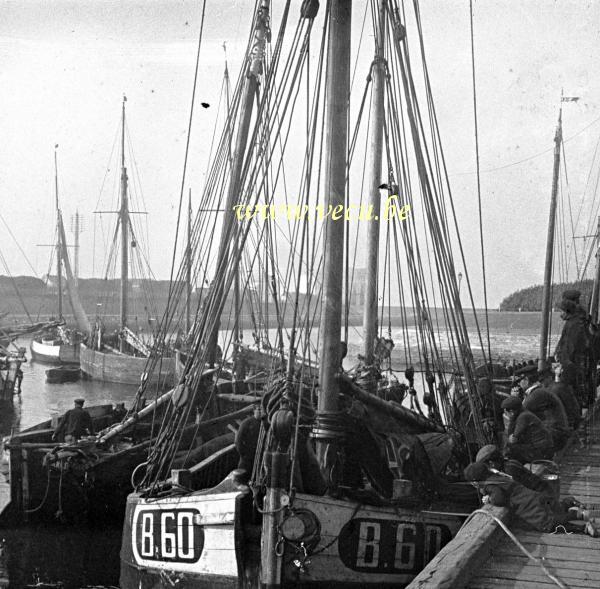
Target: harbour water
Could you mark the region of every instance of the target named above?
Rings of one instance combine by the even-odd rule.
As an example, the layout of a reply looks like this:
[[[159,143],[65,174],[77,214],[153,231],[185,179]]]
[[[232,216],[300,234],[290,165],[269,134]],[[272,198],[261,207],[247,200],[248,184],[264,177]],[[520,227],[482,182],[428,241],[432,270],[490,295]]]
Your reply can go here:
[[[67,589],[86,587],[109,587],[118,585],[121,527],[66,527],[57,523],[53,525],[21,527],[17,529],[0,529],[0,587],[21,588],[47,582],[37,587],[63,587]],[[15,398],[13,410],[0,414],[0,436],[8,436],[13,431],[22,430],[71,408],[75,398],[84,397],[87,405],[123,402],[129,407],[137,388],[83,380],[66,384],[46,384],[45,376],[46,365],[29,361],[23,368],[24,375],[22,396]],[[539,341],[538,331],[539,315],[531,313],[494,313],[491,322],[491,345],[493,360],[535,358]],[[351,365],[361,351],[360,328],[352,328],[349,333],[347,366]],[[9,500],[8,486],[0,475],[0,507],[4,507]],[[400,327],[394,327],[391,333],[397,344],[394,356],[402,365],[400,355],[396,356],[401,345]],[[473,343],[477,340],[474,332],[469,334]],[[26,340],[18,343],[28,347],[30,343]],[[251,341],[249,332],[246,340]]]
[[[21,526],[15,529],[0,529],[0,587],[21,588],[47,582],[48,588],[60,582],[65,589],[102,586],[109,587],[118,585],[119,555],[121,539],[121,528],[101,526],[92,529],[86,526],[68,527],[58,523],[54,525]],[[8,436],[13,431],[23,430],[71,408],[76,397],[83,397],[88,405],[123,402],[129,407],[135,395],[136,387],[132,387],[82,380],[76,383],[50,384],[45,383],[45,371],[49,366],[31,361],[22,366],[24,376],[21,395],[15,397],[13,411],[7,410],[0,415],[0,436]],[[0,508],[4,508],[9,500],[9,487],[0,475]],[[17,342],[29,349],[29,340]]]

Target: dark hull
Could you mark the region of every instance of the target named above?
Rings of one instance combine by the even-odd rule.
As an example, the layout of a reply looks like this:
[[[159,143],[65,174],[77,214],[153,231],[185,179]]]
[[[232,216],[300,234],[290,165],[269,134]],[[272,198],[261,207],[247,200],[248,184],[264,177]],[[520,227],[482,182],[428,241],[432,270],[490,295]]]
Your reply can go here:
[[[46,383],[58,384],[70,382],[77,382],[81,377],[81,373],[79,368],[65,367],[59,367],[46,370]]]
[[[24,521],[48,522],[58,520],[74,524],[85,522],[92,524],[107,522],[122,523],[128,494],[132,492],[132,476],[136,467],[147,459],[149,445],[152,439],[152,415],[147,421],[138,423],[110,449],[83,442],[76,446],[54,443],[51,439],[53,431],[50,420],[11,438],[7,445],[10,453],[10,474],[11,500],[10,509],[4,513],[0,523],[18,524]],[[198,433],[206,443],[206,448],[200,447],[194,451],[210,455],[215,449],[214,444],[232,444],[233,436],[229,428],[253,410],[249,407],[233,414],[208,420],[201,425],[190,424],[185,430],[181,443],[188,447],[191,439]],[[94,426],[97,431],[115,422],[110,405],[88,408],[94,419]],[[216,484],[224,475],[222,470],[216,471],[209,483]],[[226,464],[227,472],[237,465],[237,454]],[[176,456],[174,468],[178,468]]]

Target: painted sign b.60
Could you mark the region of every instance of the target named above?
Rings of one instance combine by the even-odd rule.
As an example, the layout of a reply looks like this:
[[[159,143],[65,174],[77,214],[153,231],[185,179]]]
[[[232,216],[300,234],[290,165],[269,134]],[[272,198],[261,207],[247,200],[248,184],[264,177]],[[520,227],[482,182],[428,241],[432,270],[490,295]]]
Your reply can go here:
[[[363,572],[396,574],[403,573],[418,573],[451,538],[451,531],[444,525],[410,521],[403,521],[384,519],[374,519],[354,518],[342,528],[338,541],[338,547],[340,558],[345,566],[355,571]]]
[[[202,553],[204,541],[204,534],[202,528],[193,522],[194,515],[200,513],[195,509],[179,509],[165,510],[150,509],[137,511],[133,524],[136,529],[136,546],[137,552],[143,559],[190,563],[198,561]]]

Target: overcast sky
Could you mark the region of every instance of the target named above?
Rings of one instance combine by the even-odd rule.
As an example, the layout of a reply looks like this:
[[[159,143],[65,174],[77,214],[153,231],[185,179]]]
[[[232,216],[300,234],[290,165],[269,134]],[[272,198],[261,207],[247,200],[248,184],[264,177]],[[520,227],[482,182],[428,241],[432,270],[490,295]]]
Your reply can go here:
[[[40,1],[0,1],[0,176],[1,216],[11,227],[39,276],[48,270],[48,250],[36,245],[50,242],[53,231],[53,147],[58,143],[61,205],[66,219],[78,209],[85,219],[80,264],[82,277],[101,274],[101,235],[94,231],[93,210],[111,208],[110,190],[106,200],[98,201],[118,126],[122,94],[128,97],[128,123],[148,217],[151,265],[157,277],[168,278],[183,160],[201,7],[200,0]],[[564,106],[564,130],[568,177],[574,217],[585,195],[581,233],[585,233],[595,186],[587,187],[600,125],[600,0],[487,0],[474,2],[475,39],[483,208],[489,304],[495,306],[513,290],[541,282],[552,171],[552,149],[561,92],[582,99]],[[482,303],[475,170],[468,0],[426,0],[421,2],[426,49],[440,126],[478,305]],[[253,2],[246,0],[208,0],[200,76],[200,99],[216,105],[224,68],[222,43],[226,40],[231,72],[234,80],[249,30]],[[216,108],[196,112],[192,169],[200,192],[207,149],[203,147],[212,133]],[[12,274],[32,274],[26,262],[4,229],[0,247]],[[355,23],[362,19],[364,0],[355,0]]]

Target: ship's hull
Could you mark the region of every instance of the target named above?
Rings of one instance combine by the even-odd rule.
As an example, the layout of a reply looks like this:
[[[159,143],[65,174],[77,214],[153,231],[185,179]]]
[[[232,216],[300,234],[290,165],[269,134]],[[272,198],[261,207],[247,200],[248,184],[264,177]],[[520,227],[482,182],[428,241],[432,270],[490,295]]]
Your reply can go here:
[[[80,360],[80,343],[73,344],[65,343],[56,344],[56,340],[49,340],[46,342],[41,338],[34,338],[31,342],[30,347],[33,360],[42,363],[59,365],[64,364],[79,364]]]
[[[81,343],[80,356],[80,367],[83,373],[93,380],[130,385],[139,385],[146,370],[147,358],[94,350]],[[164,358],[160,363],[160,371],[158,365],[154,372],[149,375],[149,383],[158,384],[165,389],[174,385],[175,377],[175,358]]]
[[[121,589],[152,589],[161,587],[165,577],[180,580],[178,586],[187,589],[202,589],[210,587],[260,588],[260,525],[252,519],[252,495],[247,491],[216,493],[207,492],[147,501],[135,494],[128,498],[121,554],[121,570],[120,585]],[[401,508],[368,506],[327,497],[298,494],[294,500],[293,513],[310,512],[318,521],[320,529],[317,542],[303,544],[308,547],[306,560],[300,542],[279,541],[280,547],[283,551],[281,586],[310,588],[359,587],[405,587],[457,532],[465,519],[466,514],[406,510]]]

